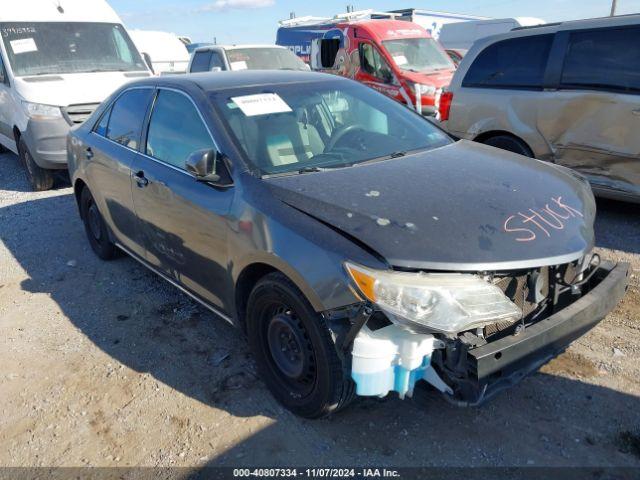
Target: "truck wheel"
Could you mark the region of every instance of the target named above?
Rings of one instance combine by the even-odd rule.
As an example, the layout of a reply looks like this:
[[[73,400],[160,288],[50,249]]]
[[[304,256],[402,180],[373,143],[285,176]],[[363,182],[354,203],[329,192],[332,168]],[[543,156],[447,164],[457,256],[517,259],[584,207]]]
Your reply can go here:
[[[533,153],[529,147],[521,140],[515,137],[507,135],[496,135],[485,140],[481,143],[502,149],[532,158],[534,157]]]
[[[98,257],[103,260],[111,260],[117,255],[117,247],[110,241],[107,227],[88,188],[84,187],[81,193],[80,202],[80,210],[86,233],[90,244],[93,250]]]
[[[23,139],[20,139],[19,144],[19,156],[25,170],[27,178],[33,191],[44,191],[49,190],[53,187],[54,181],[53,171],[42,168],[36,164],[28,148]]]
[[[354,396],[354,384],[345,372],[329,330],[322,316],[316,313],[297,287],[281,273],[271,273],[260,280],[251,293],[247,307],[247,326],[249,342],[254,354],[261,377],[273,395],[283,406],[299,416],[310,418],[324,417],[346,406]]]

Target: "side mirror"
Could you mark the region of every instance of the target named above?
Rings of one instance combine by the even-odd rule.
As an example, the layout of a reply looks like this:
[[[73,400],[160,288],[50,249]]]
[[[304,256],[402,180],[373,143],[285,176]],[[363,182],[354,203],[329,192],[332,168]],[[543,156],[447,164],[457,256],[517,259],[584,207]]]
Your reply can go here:
[[[219,72],[223,71],[221,67],[217,66],[211,68],[211,72]]]
[[[149,54],[145,52],[143,52],[142,55],[143,59],[150,70],[151,72],[155,74],[154,67],[153,69],[153,64],[151,58]]]
[[[198,150],[190,155],[186,161],[185,166],[186,170],[194,176],[198,181],[210,183],[220,186],[228,186],[232,184],[232,181],[225,164],[219,154],[214,150]]]

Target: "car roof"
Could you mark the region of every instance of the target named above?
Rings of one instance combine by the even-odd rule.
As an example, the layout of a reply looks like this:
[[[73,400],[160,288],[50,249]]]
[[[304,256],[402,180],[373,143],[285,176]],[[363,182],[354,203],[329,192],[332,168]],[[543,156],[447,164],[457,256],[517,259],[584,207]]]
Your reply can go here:
[[[547,34],[551,34],[562,31],[571,30],[578,30],[582,29],[631,26],[640,24],[640,14],[631,14],[609,17],[605,17],[558,22],[531,26],[517,27],[508,32],[482,38],[475,42],[481,45],[485,45],[493,43],[500,40],[525,36]]]
[[[200,52],[220,49],[223,50],[249,49],[261,49],[268,48],[285,49],[286,47],[281,46],[273,44],[249,44],[245,45],[239,44],[229,45],[211,44],[196,48],[195,52]]]
[[[134,82],[137,85],[153,85],[169,87],[196,87],[206,91],[212,91],[257,86],[269,86],[299,83],[349,81],[348,79],[334,75],[305,71],[273,70],[248,70],[244,71],[229,71],[194,73],[183,75],[172,75],[156,77],[152,77]]]

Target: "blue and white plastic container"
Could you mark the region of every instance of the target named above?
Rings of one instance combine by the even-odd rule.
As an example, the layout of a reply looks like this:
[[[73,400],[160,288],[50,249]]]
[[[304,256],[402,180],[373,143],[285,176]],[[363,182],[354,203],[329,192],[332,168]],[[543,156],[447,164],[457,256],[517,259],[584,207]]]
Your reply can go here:
[[[356,384],[356,394],[363,396],[385,396],[391,391],[396,391],[401,398],[412,395],[416,382],[420,380],[426,380],[441,391],[450,391],[449,387],[441,380],[431,365],[431,354],[441,343],[430,334],[418,334],[407,331],[393,324],[373,332],[365,326],[355,338],[352,353],[352,377]]]

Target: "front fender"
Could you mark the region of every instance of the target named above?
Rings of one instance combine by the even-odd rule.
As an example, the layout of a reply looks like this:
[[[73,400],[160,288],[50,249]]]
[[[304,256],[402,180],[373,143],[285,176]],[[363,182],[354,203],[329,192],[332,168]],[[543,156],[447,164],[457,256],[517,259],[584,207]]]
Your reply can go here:
[[[347,306],[361,301],[344,267],[344,261],[349,260],[381,269],[388,268],[379,258],[361,248],[339,232],[296,210],[282,204],[274,211],[262,213],[245,205],[241,215],[234,215],[237,220],[233,221],[230,230],[229,243],[230,263],[229,268],[232,284],[236,286],[243,271],[252,265],[263,264],[281,272],[294,282],[316,311],[320,312]],[[230,298],[236,298],[230,291]]]

